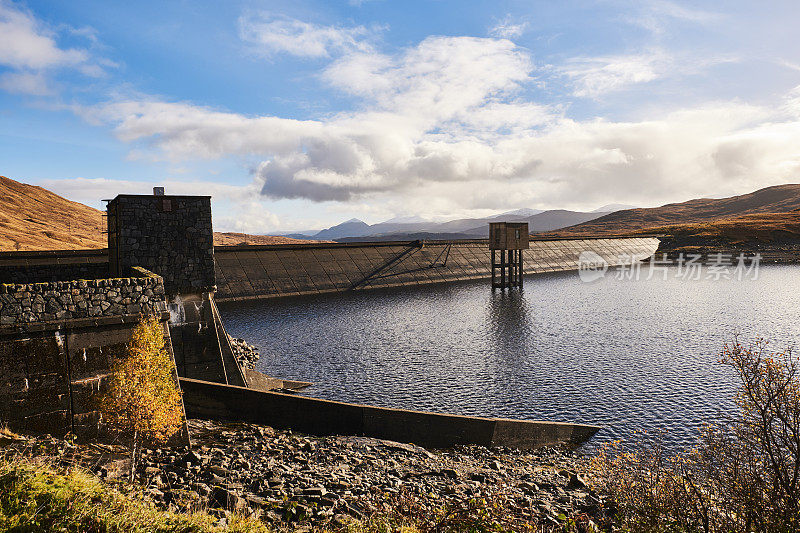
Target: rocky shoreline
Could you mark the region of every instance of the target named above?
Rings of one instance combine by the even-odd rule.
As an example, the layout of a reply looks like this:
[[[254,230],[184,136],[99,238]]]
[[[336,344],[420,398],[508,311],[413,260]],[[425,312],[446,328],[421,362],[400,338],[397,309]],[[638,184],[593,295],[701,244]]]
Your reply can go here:
[[[539,530],[556,529],[571,521],[589,531],[608,523],[603,499],[590,488],[585,473],[589,461],[577,454],[561,450],[545,449],[535,452],[472,446],[446,450],[427,450],[417,446],[363,437],[310,437],[257,425],[189,420],[193,449],[165,448],[146,450],[138,469],[137,481],[149,497],[162,507],[183,510],[210,508],[223,522],[230,511],[256,516],[276,529],[339,528],[351,521],[390,514],[432,524],[476,515],[513,531],[535,527]],[[97,444],[75,445],[56,439],[29,439],[21,446],[40,455],[48,453],[88,467],[102,478],[113,479],[125,474],[126,451],[119,446]]]
[[[248,343],[243,338],[235,338],[230,335],[227,336],[229,340],[235,357],[240,366],[250,369],[254,369],[257,362],[260,358],[260,355],[256,347]]]

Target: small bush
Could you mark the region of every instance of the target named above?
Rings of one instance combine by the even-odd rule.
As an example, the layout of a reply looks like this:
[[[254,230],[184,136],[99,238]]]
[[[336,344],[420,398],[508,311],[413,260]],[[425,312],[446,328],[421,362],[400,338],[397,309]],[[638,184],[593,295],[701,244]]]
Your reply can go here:
[[[667,457],[658,439],[633,451],[625,451],[619,441],[606,445],[592,461],[597,488],[611,495],[620,522],[632,531],[773,532],[780,533],[800,531],[800,364],[791,351],[770,352],[763,340],[746,347],[736,341],[724,347],[720,362],[734,369],[740,380],[740,387],[736,397],[737,413],[718,424],[709,424],[701,432],[698,445],[684,454]]]
[[[175,380],[173,360],[165,349],[165,339],[162,325],[155,315],[142,320],[135,328],[125,357],[115,363],[108,378],[106,392],[99,397],[99,408],[111,429],[127,437],[131,444],[131,479],[134,474],[142,442],[163,442],[178,431],[182,424],[183,411],[180,390]]]

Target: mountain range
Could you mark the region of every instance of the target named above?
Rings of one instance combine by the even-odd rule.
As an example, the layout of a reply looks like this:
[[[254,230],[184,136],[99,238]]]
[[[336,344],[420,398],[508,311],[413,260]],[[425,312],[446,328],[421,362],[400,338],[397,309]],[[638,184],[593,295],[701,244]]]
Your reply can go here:
[[[254,235],[214,232],[214,242],[218,245],[296,244],[313,240],[331,240],[348,241],[486,238],[490,221],[527,221],[531,232],[550,237],[586,237],[651,233],[700,236],[705,238],[717,236],[733,239],[764,239],[783,238],[800,239],[800,184],[785,184],[761,189],[751,193],[725,198],[702,198],[650,208],[613,209],[627,206],[612,204],[593,212],[521,209],[483,218],[471,218],[446,221],[431,221],[412,216],[401,216],[372,226],[356,218],[321,231],[298,235]],[[101,211],[64,198],[44,188],[22,183],[0,175],[0,251],[101,248],[106,246],[105,222]]]
[[[295,238],[306,238],[320,240],[360,241],[373,240],[396,240],[439,239],[488,238],[488,223],[498,221],[527,222],[532,233],[552,231],[595,219],[609,213],[605,211],[582,212],[563,210],[539,210],[524,208],[483,218],[469,218],[438,222],[399,217],[383,222],[370,225],[358,219],[351,219],[342,223],[312,234],[292,234],[287,236]]]

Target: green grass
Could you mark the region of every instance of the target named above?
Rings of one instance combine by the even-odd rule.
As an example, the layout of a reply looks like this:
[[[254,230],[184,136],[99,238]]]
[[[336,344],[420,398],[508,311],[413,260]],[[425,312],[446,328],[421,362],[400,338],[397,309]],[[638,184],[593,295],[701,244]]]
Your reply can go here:
[[[24,459],[1,459],[0,464],[0,531],[27,532],[57,531],[70,532],[200,532],[265,533],[269,531],[260,521],[231,515],[226,526],[217,526],[218,520],[205,512],[183,513],[157,510],[152,504],[137,497],[123,494],[110,485],[105,484],[91,474],[76,468],[60,471],[46,462]]]

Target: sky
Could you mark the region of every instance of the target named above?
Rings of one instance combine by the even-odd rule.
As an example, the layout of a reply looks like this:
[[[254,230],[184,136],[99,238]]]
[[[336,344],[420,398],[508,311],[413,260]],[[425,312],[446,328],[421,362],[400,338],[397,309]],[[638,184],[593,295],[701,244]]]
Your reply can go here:
[[[652,206],[699,197],[723,197],[800,179],[800,2],[634,0],[630,1],[442,0],[141,1],[133,2],[0,0],[0,173],[93,206],[120,193],[150,194],[153,186],[164,186],[167,193],[212,195],[215,230],[260,233],[324,228],[353,217],[372,223],[412,214],[433,219],[477,217],[519,208],[592,210],[609,203]]]

